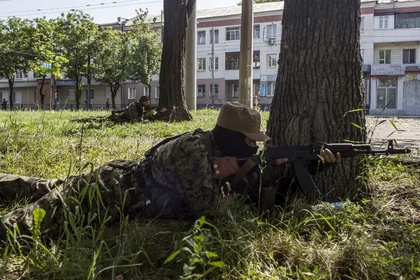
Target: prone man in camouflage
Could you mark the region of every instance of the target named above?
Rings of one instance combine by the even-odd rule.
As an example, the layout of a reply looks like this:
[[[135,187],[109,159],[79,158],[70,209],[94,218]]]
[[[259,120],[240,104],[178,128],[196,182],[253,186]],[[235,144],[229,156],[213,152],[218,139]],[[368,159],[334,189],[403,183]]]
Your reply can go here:
[[[16,224],[21,233],[29,233],[33,225],[33,212],[37,207],[46,210],[46,215],[41,225],[41,233],[45,235],[57,235],[62,224],[64,207],[73,208],[80,205],[84,212],[105,212],[112,217],[112,222],[127,214],[131,217],[150,216],[177,217],[195,217],[206,216],[215,217],[226,196],[232,193],[248,195],[250,202],[257,202],[252,193],[257,189],[261,175],[263,182],[262,186],[268,193],[273,194],[271,172],[267,167],[262,173],[258,166],[240,178],[237,183],[232,184],[241,169],[235,158],[250,157],[258,152],[257,141],[265,141],[270,138],[260,131],[261,119],[259,112],[237,103],[225,103],[221,108],[215,128],[210,131],[197,130],[191,133],[186,133],[163,141],[148,151],[141,162],[112,161],[91,172],[62,179],[49,180],[4,174],[0,174],[0,204],[5,204],[26,198],[30,203],[23,208],[12,211],[1,218],[0,229],[0,239],[4,239],[7,230]],[[341,160],[339,156],[334,156],[329,150],[325,150],[323,156],[326,162],[333,163]],[[92,193],[100,193],[97,203],[92,203],[92,199],[88,199]],[[277,159],[277,165],[285,163],[286,159]],[[77,197],[82,204],[78,205],[72,197]]]
[[[115,110],[111,111],[111,115],[109,116],[91,117],[79,119],[75,119],[72,121],[79,122],[91,122],[95,121],[99,122],[110,121],[116,123],[134,122],[149,121],[155,121],[159,120],[164,121],[170,121],[172,112],[164,108],[160,108],[152,107],[151,104],[150,98],[146,96],[142,96],[139,100],[131,103],[124,108],[120,110]]]
[[[117,111],[111,111],[112,115],[110,116],[110,120],[131,121],[146,121],[165,120],[166,112],[169,111],[165,108],[160,108],[157,113],[156,110],[157,108],[152,107],[151,104],[150,98],[146,96],[142,96],[139,100],[131,103],[125,108],[121,110]]]

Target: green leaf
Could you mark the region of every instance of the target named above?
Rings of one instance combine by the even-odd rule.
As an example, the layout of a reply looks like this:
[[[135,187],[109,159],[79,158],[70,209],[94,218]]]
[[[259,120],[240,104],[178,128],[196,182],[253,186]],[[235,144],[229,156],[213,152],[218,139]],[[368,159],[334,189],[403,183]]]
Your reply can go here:
[[[357,109],[353,109],[346,112],[346,115],[348,113],[352,113],[364,111],[364,109],[363,108],[359,108]]]
[[[206,222],[205,216],[201,216],[198,221],[199,221],[200,226],[203,226]]]
[[[34,232],[38,232],[38,231],[40,228],[41,223],[43,220],[46,214],[46,211],[44,209],[40,208],[36,208],[33,212],[34,228]]]
[[[222,261],[219,261],[215,262],[209,262],[208,264],[214,267],[221,268],[225,268],[228,266]]]
[[[394,121],[393,120],[389,120],[389,121],[396,131],[400,131],[399,130],[396,125]]]
[[[352,125],[357,128],[361,130],[363,130],[365,129],[361,126],[355,123],[351,122]]]
[[[181,250],[178,250],[174,252],[164,261],[164,264],[166,264],[170,262],[177,256],[181,253]]]

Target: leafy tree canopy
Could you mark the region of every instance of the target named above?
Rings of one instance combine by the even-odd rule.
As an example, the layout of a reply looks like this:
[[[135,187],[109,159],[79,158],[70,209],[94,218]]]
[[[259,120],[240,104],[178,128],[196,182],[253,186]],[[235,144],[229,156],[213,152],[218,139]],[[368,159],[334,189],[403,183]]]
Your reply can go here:
[[[145,12],[140,9],[137,13],[138,15],[133,23],[133,29],[130,33],[131,37],[131,54],[132,58],[129,64],[129,78],[134,81],[139,81],[145,85],[149,85],[153,74],[158,74],[161,62],[162,44],[158,39],[159,33],[152,30],[152,26],[150,22],[146,22],[147,12]]]
[[[61,78],[62,64],[69,62],[63,55],[62,51],[59,44],[62,40],[63,35],[59,27],[57,20],[53,19],[48,20],[44,18],[34,18],[35,28],[32,36],[33,40],[32,49],[36,59],[31,62],[31,67],[36,77],[41,77],[51,73],[56,77]]]
[[[82,93],[83,84],[82,83],[82,77],[88,76],[88,61],[91,56],[92,58],[97,50],[97,42],[95,41],[95,37],[98,31],[98,26],[93,22],[91,17],[81,11],[77,11],[66,14],[68,15],[61,14],[63,15],[58,20],[58,25],[62,34],[60,45],[61,45],[64,55],[68,61],[62,65],[67,78],[72,79],[76,81],[76,107],[79,108],[80,100]]]
[[[12,17],[5,22],[0,21],[0,77],[4,77],[8,80],[9,86],[9,100],[10,108],[13,108],[13,88],[17,70],[25,73],[29,70],[31,61],[35,59],[30,46],[33,44],[33,39],[32,35],[34,31],[33,26],[29,20],[24,20],[16,17]]]

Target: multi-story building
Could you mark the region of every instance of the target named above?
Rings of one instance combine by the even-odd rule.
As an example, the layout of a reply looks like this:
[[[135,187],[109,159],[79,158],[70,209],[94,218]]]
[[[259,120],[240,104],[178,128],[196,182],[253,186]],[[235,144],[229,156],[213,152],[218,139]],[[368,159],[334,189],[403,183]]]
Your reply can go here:
[[[380,114],[402,116],[420,116],[420,1],[401,0],[373,1],[364,0],[362,5],[361,50],[364,61],[365,81],[367,88],[367,102],[371,114]]]
[[[363,73],[366,90],[366,103],[371,114],[375,114],[420,116],[420,0],[362,0],[361,11],[361,54],[364,61]],[[226,101],[234,101],[238,99],[239,78],[240,27],[241,6],[212,9],[198,11],[197,50],[197,103],[199,107],[210,105],[219,105]],[[277,74],[277,64],[280,48],[283,2],[256,4],[254,10],[254,60],[253,69],[254,94],[259,96],[259,104],[269,105],[273,96]],[[118,106],[123,106],[143,95],[150,95],[154,104],[158,103],[159,93],[158,77],[154,75],[150,94],[147,86],[138,83],[124,82],[115,101]],[[25,78],[22,73],[18,73],[15,85],[15,102],[25,107],[33,106],[38,98],[36,92],[38,83],[31,73]],[[65,104],[68,109],[74,102],[74,81],[64,80],[56,81],[61,108]],[[110,97],[109,87],[93,82],[93,107],[103,107],[106,99]],[[0,91],[7,100],[8,97],[7,81],[0,80]],[[155,29],[161,26],[161,14],[155,17]],[[109,25],[118,28],[129,28],[114,23]],[[54,100],[53,95],[50,91],[48,100]],[[212,63],[213,54],[215,60],[214,71]],[[214,84],[214,96],[211,92]],[[214,35],[214,44],[211,42]]]

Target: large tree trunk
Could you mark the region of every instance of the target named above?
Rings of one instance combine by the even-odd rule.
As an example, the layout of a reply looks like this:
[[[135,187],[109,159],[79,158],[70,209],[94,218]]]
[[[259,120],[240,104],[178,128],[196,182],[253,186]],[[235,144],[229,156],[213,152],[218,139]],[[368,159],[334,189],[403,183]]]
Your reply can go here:
[[[46,75],[43,75],[42,80],[40,87],[40,100],[42,111],[44,108],[45,94],[43,92],[44,85],[45,81]]]
[[[115,98],[117,94],[118,88],[119,90],[120,84],[118,83],[110,83],[111,97],[113,111],[114,110],[116,109],[115,101]]]
[[[172,113],[171,120],[178,121],[187,120],[191,120],[192,116],[188,111],[185,98],[184,83],[184,68],[186,44],[186,33],[188,18],[192,8],[196,1],[194,0],[189,0],[187,6],[185,0],[164,0],[164,28],[164,36],[161,65],[160,69],[160,86],[159,107],[174,108]]]
[[[9,96],[10,110],[14,109],[13,108],[13,99],[14,83],[15,77],[10,77],[9,79],[8,77],[9,91]]]
[[[366,138],[365,131],[355,127],[352,123],[365,127],[365,121],[364,110],[346,114],[350,110],[363,108],[362,67],[360,52],[360,35],[359,31],[360,19],[360,0],[286,0],[283,15],[283,30],[278,73],[276,88],[268,124],[268,133],[275,145],[285,146],[300,145],[308,145],[312,143],[329,142],[341,142],[345,140],[364,142]],[[333,167],[318,175],[314,180],[317,184],[316,197],[323,200],[332,201],[352,195],[354,190],[362,186],[361,174],[363,170],[357,159],[345,159],[342,165]]]
[[[81,78],[77,77],[76,80],[76,109],[79,110],[80,108],[80,99],[83,93],[83,85],[81,81]]]

